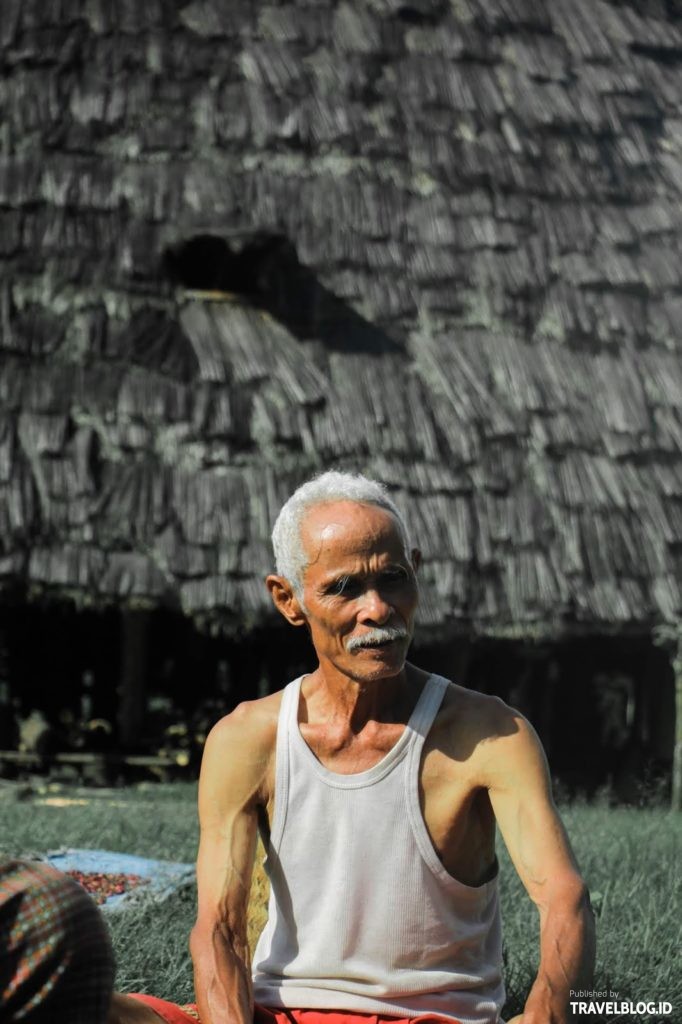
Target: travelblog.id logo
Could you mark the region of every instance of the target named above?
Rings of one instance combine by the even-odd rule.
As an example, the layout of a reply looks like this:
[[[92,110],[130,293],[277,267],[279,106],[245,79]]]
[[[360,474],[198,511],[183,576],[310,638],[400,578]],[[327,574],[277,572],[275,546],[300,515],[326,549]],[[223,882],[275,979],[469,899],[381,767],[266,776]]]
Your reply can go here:
[[[637,1017],[652,1023],[672,1016],[673,1008],[671,1002],[663,999],[632,999],[622,997],[618,991],[608,989],[603,991],[589,990],[569,990],[570,1009],[575,1020],[584,1017],[599,1020],[616,1015]]]

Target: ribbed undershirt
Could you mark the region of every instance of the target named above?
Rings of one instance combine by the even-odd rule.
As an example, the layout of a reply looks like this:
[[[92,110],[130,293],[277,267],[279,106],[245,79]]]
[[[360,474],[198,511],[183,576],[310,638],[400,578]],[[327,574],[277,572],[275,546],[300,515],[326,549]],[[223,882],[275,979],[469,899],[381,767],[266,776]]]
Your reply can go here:
[[[254,955],[254,999],[264,1006],[340,1009],[401,1016],[436,1014],[468,1024],[497,1024],[504,999],[497,878],[475,888],[455,880],[440,863],[422,818],[418,787],[421,750],[449,682],[432,674],[400,739],[378,764],[363,772],[347,775],[331,772],[320,763],[303,739],[298,722],[301,678],[289,684],[284,691],[278,724],[274,816],[265,866],[271,883],[269,918]]]

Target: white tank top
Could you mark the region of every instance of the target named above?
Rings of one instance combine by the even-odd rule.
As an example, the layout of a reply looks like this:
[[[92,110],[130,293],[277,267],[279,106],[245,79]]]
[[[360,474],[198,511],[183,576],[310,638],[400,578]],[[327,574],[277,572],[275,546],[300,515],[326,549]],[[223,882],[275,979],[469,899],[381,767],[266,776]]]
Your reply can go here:
[[[418,785],[421,749],[449,683],[444,677],[430,676],[400,739],[378,764],[365,771],[345,776],[324,768],[304,741],[297,723],[301,678],[284,689],[278,724],[274,813],[265,867],[271,883],[269,918],[253,956],[254,1001],[266,1006],[346,1010],[398,1016],[438,1015],[468,1024],[497,1024],[505,993],[501,975],[501,939],[497,878],[475,888],[461,883],[446,872],[435,851],[421,814]]]

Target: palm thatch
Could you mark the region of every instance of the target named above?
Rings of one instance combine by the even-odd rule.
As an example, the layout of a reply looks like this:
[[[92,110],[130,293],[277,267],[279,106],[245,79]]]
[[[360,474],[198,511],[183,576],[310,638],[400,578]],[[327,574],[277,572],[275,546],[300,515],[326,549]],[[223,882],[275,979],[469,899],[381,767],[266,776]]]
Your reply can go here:
[[[682,343],[682,203],[682,16],[673,2],[612,0],[412,0],[241,2],[6,0],[0,25],[2,118],[0,172],[0,582],[7,592],[75,597],[79,602],[178,606],[198,618],[256,624],[271,614],[261,580],[271,566],[268,533],[280,503],[303,478],[327,466],[355,467],[386,481],[407,513],[424,554],[422,622],[430,627],[528,635],[572,628],[641,628],[678,619],[682,608]]]

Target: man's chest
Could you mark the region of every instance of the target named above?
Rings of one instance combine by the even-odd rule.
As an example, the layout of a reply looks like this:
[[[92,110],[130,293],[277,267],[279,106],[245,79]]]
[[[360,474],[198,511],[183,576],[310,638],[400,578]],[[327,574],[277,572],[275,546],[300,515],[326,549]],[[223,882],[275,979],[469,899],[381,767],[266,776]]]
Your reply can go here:
[[[459,760],[432,742],[427,744],[418,761],[408,758],[395,769],[403,774],[405,786],[417,788],[420,810],[428,835],[439,858],[448,872],[465,884],[478,885],[490,876],[494,863],[494,819],[486,791],[477,784],[467,759]],[[327,771],[346,777],[370,771],[387,758],[401,740],[405,727],[397,725],[379,729],[354,741],[326,731],[303,727],[300,734],[319,762]],[[273,772],[268,803],[268,818],[272,821],[276,798]]]

